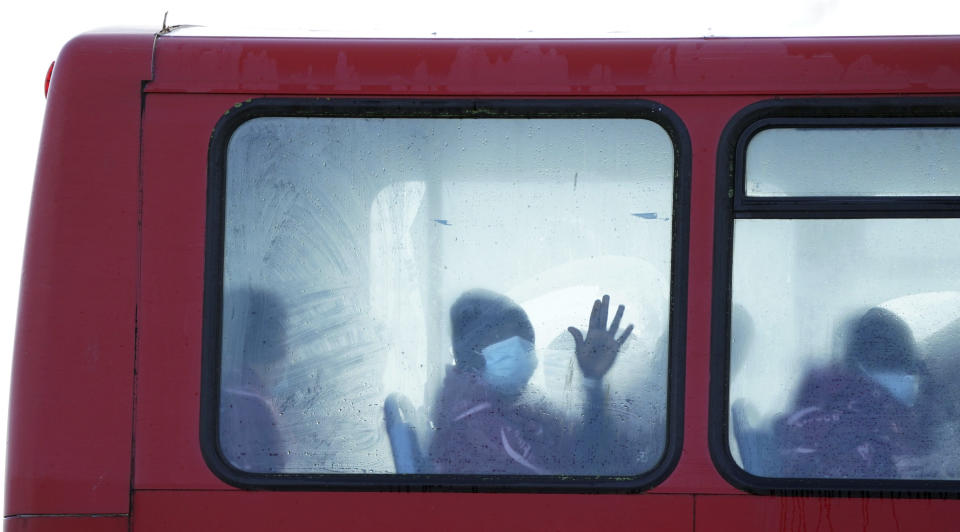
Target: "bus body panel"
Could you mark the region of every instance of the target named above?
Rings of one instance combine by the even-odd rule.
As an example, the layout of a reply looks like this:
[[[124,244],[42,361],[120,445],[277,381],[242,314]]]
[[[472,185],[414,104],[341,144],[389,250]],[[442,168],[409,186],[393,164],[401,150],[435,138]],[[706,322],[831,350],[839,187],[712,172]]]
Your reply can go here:
[[[4,532],[121,532],[129,530],[130,524],[127,516],[101,516],[42,516],[9,518],[4,521]]]
[[[777,496],[759,497],[739,496],[697,496],[697,532],[729,532],[747,530],[813,531],[822,530],[865,530],[881,532],[893,532],[905,530],[954,530],[957,512],[960,508],[960,501],[949,500],[869,498],[801,497]]]
[[[845,94],[948,93],[956,91],[958,71],[954,50],[960,45],[960,37],[731,39],[723,38],[661,40],[518,40],[306,39],[181,37],[158,40],[155,82],[145,89],[150,92],[211,92],[284,95],[340,95],[404,93],[423,96],[494,95],[587,97],[608,96],[771,94]]]
[[[655,491],[679,493],[739,493],[716,473],[707,445],[709,369],[710,353],[710,320],[715,168],[717,144],[716,139],[726,123],[740,108],[756,101],[756,97],[736,96],[709,97],[691,96],[657,98],[678,113],[690,131],[693,157],[690,215],[690,247],[688,281],[687,338],[685,358],[685,378],[683,454],[674,472]]]
[[[202,491],[194,492],[160,491],[137,491],[134,502],[135,509],[133,528],[139,531],[186,530],[292,530],[306,528],[337,530],[552,530],[628,530],[689,531],[693,529],[693,497],[685,495],[661,495],[642,497],[619,495],[585,497],[571,494],[492,494],[418,493],[315,493]]]
[[[716,471],[708,444],[716,186],[719,136],[732,117],[748,105],[771,97],[931,95],[960,95],[959,38],[723,39],[574,41],[303,39],[169,37],[146,35],[86,35],[69,44],[58,61],[51,88],[37,174],[23,278],[11,407],[6,512],[6,530],[113,530],[130,526],[137,530],[343,528],[373,530],[390,528],[529,529],[777,530],[951,528],[960,501],[946,499],[754,496],[734,488]],[[665,481],[643,494],[593,494],[283,491],[241,490],[214,476],[200,452],[200,421],[206,201],[210,136],[219,119],[251,98],[276,96],[335,98],[641,98],[661,103],[679,116],[690,135],[692,160],[685,350],[682,354],[683,418],[682,451],[678,465]]]
[[[138,224],[140,92],[143,80],[150,78],[151,35],[97,34],[78,37],[66,46],[56,64],[45,118],[25,253],[12,384],[5,515],[42,514],[126,513],[129,507],[136,313]]]
[[[198,436],[200,401],[201,335],[207,147],[212,129],[225,110],[240,100],[235,96],[149,94],[146,98],[144,121],[144,143],[143,290],[143,310],[140,321],[142,355],[139,360],[136,457],[134,484],[135,489],[177,488],[220,489],[229,487],[211,474],[201,456]],[[193,390],[189,393],[170,393],[170,390]]]

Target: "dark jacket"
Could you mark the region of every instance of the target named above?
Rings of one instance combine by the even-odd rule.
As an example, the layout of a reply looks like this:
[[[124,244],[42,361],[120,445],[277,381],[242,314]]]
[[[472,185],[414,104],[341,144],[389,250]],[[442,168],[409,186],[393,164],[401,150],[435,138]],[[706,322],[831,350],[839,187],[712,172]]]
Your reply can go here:
[[[559,460],[571,454],[571,437],[561,418],[540,401],[524,395],[511,398],[501,396],[484,383],[477,371],[460,371],[450,366],[432,417],[435,429],[429,453],[434,473],[493,474],[554,474],[566,469]]]
[[[862,373],[842,365],[837,365],[810,371],[800,386],[792,411],[778,420],[774,425],[775,439],[778,443],[781,465],[781,476],[797,478],[809,477],[830,478],[898,478],[896,459],[900,456],[916,454],[918,445],[924,441],[924,427],[917,410],[898,402],[889,392]]]
[[[554,409],[545,399],[529,392],[516,397],[505,397],[495,392],[484,382],[480,372],[449,367],[440,396],[431,415],[435,428],[429,450],[432,472],[443,474],[492,474],[525,475],[553,474],[584,475],[637,474],[640,454],[637,438],[618,434],[605,409],[602,389],[588,390],[583,412],[571,419]]]

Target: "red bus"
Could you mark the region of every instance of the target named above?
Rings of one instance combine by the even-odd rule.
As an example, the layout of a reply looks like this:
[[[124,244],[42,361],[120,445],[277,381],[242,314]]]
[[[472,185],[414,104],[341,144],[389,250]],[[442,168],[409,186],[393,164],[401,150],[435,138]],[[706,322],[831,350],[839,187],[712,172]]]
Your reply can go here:
[[[176,28],[162,33],[87,33],[66,44],[52,72],[29,226],[16,341],[9,431],[5,525],[7,530],[516,529],[698,530],[953,529],[959,504],[960,345],[960,37],[680,39],[382,39],[227,37]]]

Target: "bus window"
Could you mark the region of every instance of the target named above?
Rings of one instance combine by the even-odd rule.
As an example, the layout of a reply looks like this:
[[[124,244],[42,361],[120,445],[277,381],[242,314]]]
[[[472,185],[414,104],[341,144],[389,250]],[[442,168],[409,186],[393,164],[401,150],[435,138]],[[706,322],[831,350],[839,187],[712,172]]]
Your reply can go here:
[[[879,117],[835,110],[839,116],[815,119],[804,116],[814,105],[792,107],[793,116],[767,116],[740,129],[736,143],[732,201],[721,201],[722,231],[728,231],[732,246],[720,270],[727,284],[725,338],[714,347],[725,354],[725,434],[718,439],[727,447],[727,470],[740,469],[731,475],[748,488],[844,488],[871,491],[883,486],[924,490],[939,489],[960,478],[957,443],[960,425],[960,406],[952,383],[960,374],[960,284],[955,272],[960,260],[960,219],[956,215],[960,188],[960,122],[950,117],[899,116],[893,104]],[[781,112],[776,105],[765,105],[771,115]]]
[[[746,195],[759,197],[812,196],[834,197],[841,196],[877,197],[888,196],[954,196],[960,193],[960,128],[928,127],[866,128],[830,128],[818,127],[790,128],[778,127],[760,131],[750,139],[746,152],[745,169]]]
[[[645,110],[637,116],[544,116],[536,111],[467,116],[473,107],[407,113],[367,108],[361,113],[334,104],[291,113],[284,102],[256,102],[250,115],[217,132],[223,153],[220,228],[222,256],[207,255],[223,269],[206,281],[220,290],[207,298],[216,311],[206,325],[219,333],[205,355],[215,369],[206,398],[215,417],[208,428],[222,475],[239,484],[355,482],[406,482],[418,475],[446,475],[471,485],[483,482],[463,475],[537,476],[545,487],[565,476],[642,477],[666,462],[670,364],[668,360],[677,166],[672,135]]]

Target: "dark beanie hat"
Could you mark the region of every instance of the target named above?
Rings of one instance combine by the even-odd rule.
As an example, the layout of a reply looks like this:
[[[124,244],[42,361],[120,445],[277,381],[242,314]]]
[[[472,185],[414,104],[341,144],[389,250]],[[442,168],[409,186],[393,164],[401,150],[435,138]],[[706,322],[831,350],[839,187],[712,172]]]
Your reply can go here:
[[[886,309],[875,307],[868,311],[854,324],[847,347],[846,355],[848,362],[868,370],[913,372],[921,369],[913,336],[907,324],[899,317]]]
[[[525,311],[508,297],[488,290],[476,289],[462,294],[452,306],[450,311],[453,351],[457,366],[463,368],[484,368],[484,360],[481,354],[482,348],[517,335],[534,343],[534,330]]]

